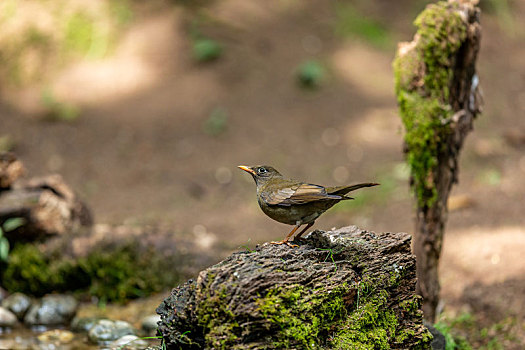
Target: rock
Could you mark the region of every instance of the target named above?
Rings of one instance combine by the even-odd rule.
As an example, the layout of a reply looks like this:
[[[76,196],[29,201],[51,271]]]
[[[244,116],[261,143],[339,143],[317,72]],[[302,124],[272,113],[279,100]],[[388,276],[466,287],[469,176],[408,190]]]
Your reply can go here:
[[[28,325],[32,326],[39,325],[43,325],[47,326],[54,325],[67,325],[74,316],[77,310],[78,303],[74,297],[67,295],[54,294],[45,296],[40,300],[32,305],[25,317],[24,322]]]
[[[411,236],[405,233],[373,233],[351,226],[328,232],[315,230],[296,249],[285,245],[264,244],[255,250],[234,253],[223,261],[199,273],[196,281],[191,280],[173,290],[157,309],[161,317],[159,330],[168,349],[222,348],[227,349],[296,349],[311,348],[313,343],[318,349],[402,349],[429,348],[432,336],[424,325],[420,308],[421,298],[415,294],[415,258],[411,253]]]
[[[157,329],[158,323],[161,320],[160,315],[151,315],[144,317],[141,321],[141,327],[143,331],[147,334],[155,334]]]
[[[444,335],[436,328],[430,324],[426,322],[424,322],[425,325],[434,337],[432,341],[431,346],[432,350],[446,350],[446,339]]]
[[[0,327],[12,327],[16,325],[18,320],[17,319],[16,315],[7,309],[3,307],[0,307]]]
[[[6,308],[15,314],[19,320],[23,320],[26,313],[30,307],[32,303],[31,298],[26,295],[22,293],[13,293],[4,300],[2,302],[2,307]]]
[[[44,332],[37,336],[37,338],[40,342],[51,343],[57,345],[70,343],[74,338],[74,334],[70,331],[58,329],[55,329]]]
[[[75,317],[71,323],[71,330],[74,332],[88,332],[98,321],[102,319],[101,317]]]
[[[127,350],[140,350],[144,349],[149,346],[148,342],[140,338],[135,335],[126,335],[111,343],[110,346],[112,349]]]
[[[112,341],[114,341],[126,335],[135,335],[135,331],[131,325],[127,322],[119,320],[115,321],[103,319],[95,323],[95,325],[89,330],[88,334],[88,338],[91,342],[101,344],[107,344]]]

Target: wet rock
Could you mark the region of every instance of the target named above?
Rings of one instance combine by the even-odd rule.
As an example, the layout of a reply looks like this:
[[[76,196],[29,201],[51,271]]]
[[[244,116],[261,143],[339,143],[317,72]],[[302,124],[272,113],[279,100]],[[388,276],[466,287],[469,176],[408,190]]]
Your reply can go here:
[[[135,335],[126,335],[111,343],[110,346],[112,349],[127,350],[140,350],[144,349],[149,346],[148,342],[142,339]]]
[[[32,326],[39,325],[64,325],[68,324],[75,314],[78,306],[78,303],[73,296],[66,295],[47,295],[37,302],[33,304],[24,318],[24,322],[28,325]]]
[[[114,341],[126,335],[135,335],[135,331],[131,325],[127,322],[119,320],[115,321],[103,319],[95,323],[95,325],[89,330],[88,335],[88,339],[92,342],[102,344],[107,344],[112,341]]]
[[[16,315],[19,320],[23,320],[24,316],[30,307],[32,303],[31,298],[26,295],[22,293],[13,293],[4,300],[2,302],[2,307],[6,308]]]
[[[58,329],[53,329],[55,330],[50,330],[38,335],[37,339],[41,342],[46,343],[52,343],[56,345],[65,344],[70,343],[74,338],[74,334],[70,331]]]
[[[71,323],[71,330],[74,332],[88,332],[98,321],[102,319],[103,318],[97,317],[75,317]]]
[[[143,331],[147,334],[155,334],[158,326],[158,322],[161,320],[160,315],[151,315],[144,317],[141,321],[141,327]]]
[[[7,309],[3,307],[0,307],[0,327],[11,327],[15,326],[17,322],[17,318],[16,315]]]

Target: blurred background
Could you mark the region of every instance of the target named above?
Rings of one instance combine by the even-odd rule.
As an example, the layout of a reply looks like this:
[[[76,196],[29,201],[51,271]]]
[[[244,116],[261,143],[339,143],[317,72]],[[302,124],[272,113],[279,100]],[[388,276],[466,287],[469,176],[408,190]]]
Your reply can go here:
[[[318,184],[331,185],[373,181],[382,186],[355,192],[356,201],[340,203],[316,222],[315,228],[326,229],[354,224],[366,230],[413,232],[415,213],[402,151],[403,131],[393,91],[392,63],[398,41],[410,41],[415,31],[412,22],[429,1],[416,0],[332,1],[281,0],[275,1],[221,0],[213,1],[123,0],[1,0],[0,5],[0,150],[13,150],[33,176],[59,172],[92,209],[96,223],[164,226],[187,238],[206,243],[212,251],[218,245],[217,262],[234,249],[284,237],[291,227],[269,220],[258,208],[253,180],[236,165],[269,164],[286,176]],[[525,203],[525,63],[525,2],[516,0],[481,0],[483,35],[478,67],[485,102],[484,111],[467,140],[460,161],[460,178],[452,196],[441,264],[442,293],[448,325],[459,327],[471,343],[493,349],[519,349],[525,342],[525,259]]]

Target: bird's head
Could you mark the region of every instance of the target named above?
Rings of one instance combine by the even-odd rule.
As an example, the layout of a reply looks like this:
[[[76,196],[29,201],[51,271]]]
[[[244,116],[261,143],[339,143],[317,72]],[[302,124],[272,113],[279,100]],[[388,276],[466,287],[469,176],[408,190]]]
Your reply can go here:
[[[257,185],[264,183],[269,180],[276,177],[283,177],[277,170],[270,166],[265,165],[251,166],[247,166],[241,165],[237,167],[251,174],[255,181]]]

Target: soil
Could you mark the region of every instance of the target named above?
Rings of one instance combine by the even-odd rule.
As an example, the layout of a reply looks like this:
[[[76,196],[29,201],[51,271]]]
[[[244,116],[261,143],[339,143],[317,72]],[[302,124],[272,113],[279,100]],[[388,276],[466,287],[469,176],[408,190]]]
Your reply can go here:
[[[381,49],[355,36],[343,37],[333,33],[337,15],[332,3],[311,1],[250,2],[243,0],[207,2],[201,9],[157,3],[139,10],[112,56],[103,60],[78,62],[57,73],[50,84],[59,99],[81,106],[80,118],[72,122],[44,122],[38,109],[27,108],[35,98],[36,87],[7,91],[0,109],[1,134],[8,134],[15,142],[14,150],[33,176],[59,172],[90,206],[98,223],[171,226],[179,234],[209,239],[233,249],[283,237],[290,228],[265,217],[256,204],[254,180],[235,167],[240,164],[271,164],[289,177],[327,185],[371,181],[383,182],[382,189],[364,189],[354,194],[359,200],[353,205],[340,204],[317,220],[315,228],[326,229],[354,224],[372,231],[414,232],[414,210],[402,154],[402,128],[393,91],[392,61],[397,40],[411,40],[414,30],[411,23],[424,4],[406,0],[399,2],[361,2],[359,9],[383,23],[393,37],[392,45]],[[459,183],[454,189],[441,262],[442,295],[446,312],[470,312],[482,318],[485,326],[514,316],[522,326],[525,322],[525,304],[521,302],[525,291],[525,228],[524,224],[525,172],[525,46],[524,3],[512,2],[513,25],[492,13],[482,15],[483,36],[478,68],[486,105],[465,145],[461,158]],[[194,18],[205,18],[200,31],[223,44],[224,54],[215,62],[199,63],[192,58],[190,29]],[[313,58],[323,63],[328,69],[319,89],[303,89],[296,83],[295,74],[298,64]],[[207,122],[219,111],[225,115],[223,126],[210,130]]]

